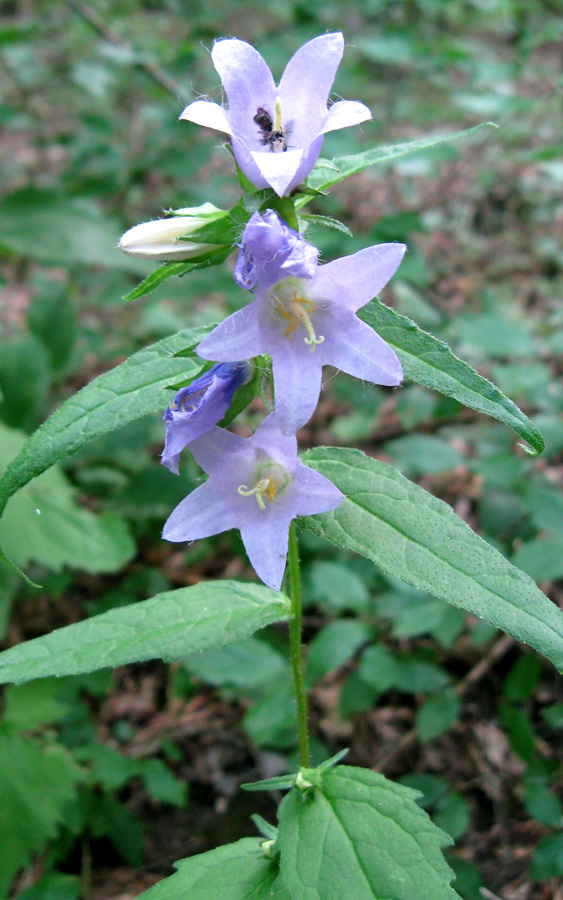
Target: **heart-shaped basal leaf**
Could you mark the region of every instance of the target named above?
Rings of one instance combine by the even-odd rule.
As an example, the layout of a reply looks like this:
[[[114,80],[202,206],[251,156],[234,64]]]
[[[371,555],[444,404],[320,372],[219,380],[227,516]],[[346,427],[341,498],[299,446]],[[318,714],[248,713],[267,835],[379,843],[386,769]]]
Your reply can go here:
[[[0,683],[22,683],[38,677],[73,675],[154,658],[175,661],[193,653],[216,648],[248,637],[257,630],[273,622],[287,620],[289,603],[282,595],[264,586],[231,581],[215,581],[160,594],[148,600],[125,607],[120,607],[11,648],[0,654]]]
[[[134,354],[119,366],[97,378],[68,400],[32,435],[8,466],[0,481],[0,515],[14,493],[59,460],[69,456],[93,438],[115,430],[147,414],[163,411],[170,397],[166,389],[180,382],[197,378],[207,363],[196,356],[177,356],[180,352],[196,345],[210,331],[209,327],[184,330]]]
[[[359,313],[360,317],[382,337],[397,353],[403,367],[405,378],[457,400],[465,406],[486,414],[506,424],[530,444],[535,454],[541,453],[545,446],[542,435],[524,413],[494,385],[454,355],[448,345],[418,327],[414,322],[374,299]]]
[[[177,872],[140,895],[139,900],[193,900],[271,900],[273,887],[279,872],[277,860],[268,855],[262,847],[264,838],[244,838],[238,841],[183,860],[175,864]],[[289,900],[288,895],[276,894],[277,900]]]
[[[563,613],[539,589],[531,578],[516,568],[458,517],[449,506],[407,479],[390,466],[353,449],[335,448],[315,448],[304,455],[303,461],[325,476],[345,494],[345,499],[334,511],[300,520],[307,528],[344,550],[352,550],[372,560],[383,571],[479,617],[539,651],[563,671]]]
[[[453,874],[442,855],[441,848],[452,840],[434,825],[428,816],[415,802],[418,792],[392,782],[370,770],[340,766],[322,774],[319,785],[303,791],[296,787],[284,798],[279,811],[278,847],[281,855],[281,884],[298,900],[460,900],[450,884]]]

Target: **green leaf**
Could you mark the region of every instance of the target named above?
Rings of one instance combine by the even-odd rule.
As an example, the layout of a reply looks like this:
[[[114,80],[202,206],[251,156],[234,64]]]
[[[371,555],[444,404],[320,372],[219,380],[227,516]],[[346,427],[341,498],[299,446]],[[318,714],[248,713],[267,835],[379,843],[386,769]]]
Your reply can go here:
[[[161,759],[144,759],[141,771],[147,792],[160,802],[180,807],[185,806],[187,795],[187,784],[176,777]]]
[[[190,271],[190,262],[181,261],[179,262],[166,262],[161,265],[144,279],[138,286],[122,297],[123,301],[133,301],[142,297],[153,291],[169,278],[177,275],[179,276]]]
[[[4,692],[4,706],[3,723],[19,731],[34,731],[38,726],[57,722],[68,716],[71,709],[70,704],[61,698],[64,687],[64,682],[54,678],[18,686],[11,686]]]
[[[64,403],[26,443],[8,466],[0,481],[0,516],[12,495],[59,460],[69,456],[93,438],[112,431],[142,416],[162,411],[169,400],[164,390],[184,378],[196,378],[207,363],[196,357],[178,357],[173,354],[199,342],[209,332],[209,328],[185,329],[136,353],[119,366],[96,379]],[[26,535],[20,536],[24,542]]]
[[[549,788],[546,777],[536,774],[529,768],[523,779],[523,800],[526,808],[531,817],[550,827],[557,828],[563,826],[563,805],[554,792]]]
[[[541,714],[545,721],[554,729],[563,729],[563,702],[557,702],[541,710]]]
[[[531,719],[525,711],[508,703],[502,703],[500,709],[502,723],[506,731],[511,747],[526,763],[531,764],[536,756],[536,737]]]
[[[457,840],[466,832],[469,827],[470,821],[470,816],[468,803],[462,795],[455,791],[449,790],[439,797],[436,803],[433,816],[435,824],[451,836],[453,840]]]
[[[395,145],[378,147],[354,155],[338,157],[331,160],[319,159],[307,180],[307,185],[319,191],[325,190],[348,177],[376,164],[387,164],[393,160],[404,155],[425,150],[441,144],[456,141],[470,136],[487,127],[497,127],[493,122],[486,122],[472,128],[449,134],[420,139]]]
[[[293,747],[297,741],[297,725],[295,699],[291,679],[287,674],[270,683],[262,698],[248,710],[243,721],[244,728],[256,747],[271,747],[277,750]]]
[[[172,262],[166,262],[145,278],[138,286],[123,297],[123,301],[132,301],[140,298],[150,293],[160,286],[167,279],[174,276],[182,276],[192,271],[220,264],[225,260],[232,250],[230,246],[215,249],[186,261]]]
[[[262,848],[263,840],[259,838],[244,838],[234,843],[219,847],[209,852],[190,857],[175,864],[177,871],[174,875],[160,882],[146,892],[139,896],[139,900],[183,900],[188,897],[192,900],[270,900],[273,886],[278,876],[278,865],[276,860],[266,855]]]
[[[501,554],[473,532],[467,524],[457,517],[451,508],[402,476],[391,467],[356,450],[341,448],[315,448],[304,455],[303,461],[332,481],[346,496],[338,508],[332,512],[302,519],[303,525],[343,550],[352,550],[369,558],[383,571],[471,613],[540,651],[563,671],[563,612],[547,599],[530,578],[510,564]]]
[[[459,716],[461,705],[457,695],[452,689],[435,694],[429,698],[418,711],[416,718],[416,725],[421,741],[428,741],[433,739],[448,730],[455,722]]]
[[[525,700],[532,695],[535,689],[541,673],[541,667],[539,658],[534,653],[527,653],[519,658],[510,670],[504,681],[503,692],[505,699],[511,702],[520,702]]]
[[[5,197],[0,204],[0,249],[43,264],[71,266],[87,265],[141,272],[138,260],[132,260],[116,248],[122,232],[121,224],[105,210],[89,199],[67,196],[44,189],[24,188]]]
[[[98,515],[79,505],[74,498],[75,492],[61,471],[56,467],[49,472],[45,472],[32,484],[27,485],[11,502],[0,522],[0,543],[9,557],[21,568],[33,560],[57,572],[66,565],[93,573],[118,571],[136,552],[127,522],[120,515],[113,513]],[[20,432],[6,428],[0,422],[0,473],[8,462],[26,442],[26,437]]]
[[[18,900],[79,900],[82,895],[82,884],[80,878],[76,876],[55,872],[51,872],[43,876],[31,886],[18,895]]]
[[[535,850],[530,867],[530,872],[531,876],[534,881],[542,881],[563,876],[563,832],[559,832],[545,837],[540,840]]]
[[[252,637],[244,641],[204,653],[189,657],[185,662],[185,668],[200,679],[210,685],[222,687],[226,686],[237,689],[240,693],[262,693],[268,683],[287,672],[289,664],[285,657],[266,642]]]
[[[379,693],[384,693],[396,684],[399,673],[399,663],[395,656],[382,644],[370,646],[362,656],[358,670],[359,677],[367,684],[371,686]]]
[[[323,678],[329,672],[339,668],[349,661],[363,644],[368,642],[371,636],[370,629],[364,624],[353,619],[342,619],[330,623],[320,631],[310,643],[308,648],[306,664],[306,679],[308,686],[312,686]]]
[[[268,624],[288,619],[287,607],[281,595],[264,586],[227,581],[205,583],[160,594],[147,601],[115,609],[11,648],[0,654],[0,683],[11,682],[19,683],[51,675],[72,675],[154,658],[161,658],[167,661],[178,660],[190,654],[217,647],[242,639]]]
[[[416,792],[387,780],[381,775],[369,770],[340,766],[321,775],[321,786],[304,793],[294,787],[280,805],[278,843],[281,855],[281,882],[293,896],[305,900],[325,900],[337,897],[341,900],[458,900],[458,896],[450,885],[452,874],[439,849],[452,841],[432,823],[428,816],[415,802]]]
[[[365,612],[369,606],[370,600],[369,592],[359,575],[346,565],[325,560],[318,560],[313,563],[309,571],[308,586],[311,598],[318,603],[325,604],[332,610],[340,611],[349,610],[356,612]]]
[[[2,728],[0,732],[0,814],[0,898],[4,898],[15,874],[30,861],[32,854],[42,850],[49,838],[53,837],[64,820],[67,804],[74,799],[80,771],[66,750],[60,746],[43,746],[31,740],[22,738]]]
[[[540,581],[555,580],[563,577],[563,536],[560,532],[540,536],[529,541],[522,543],[512,558],[515,565],[522,568],[532,577]]]
[[[401,659],[396,659],[396,673],[394,686],[406,693],[429,693],[443,689],[450,683],[450,678],[446,671],[436,664],[412,656]]]
[[[320,227],[325,227],[336,231],[349,237],[353,236],[349,228],[343,223],[338,220],[328,216],[313,214],[304,214],[298,218],[300,218],[308,225],[316,225]]]
[[[490,416],[504,423],[528,442],[536,454],[541,453],[545,446],[543,438],[538,430],[523,412],[495,386],[468,365],[456,357],[445,343],[419,328],[415,323],[375,299],[360,311],[359,316],[382,337],[396,352],[402,364],[405,378],[457,400],[465,406]]]

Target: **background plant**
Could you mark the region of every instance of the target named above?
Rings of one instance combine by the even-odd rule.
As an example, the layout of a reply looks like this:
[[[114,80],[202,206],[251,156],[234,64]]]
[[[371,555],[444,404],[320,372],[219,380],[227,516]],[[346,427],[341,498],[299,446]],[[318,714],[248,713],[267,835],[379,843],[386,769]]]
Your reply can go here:
[[[328,259],[378,240],[399,239],[410,243],[410,272],[392,292],[399,309],[454,344],[464,358],[480,366],[495,361],[489,372],[509,396],[524,404],[547,438],[548,454],[538,463],[513,453],[511,433],[485,421],[468,429],[458,405],[412,385],[390,404],[380,392],[334,380],[336,400],[354,401],[343,417],[344,406],[323,409],[313,443],[366,440],[447,499],[536,578],[558,578],[560,396],[556,386],[559,262],[552,235],[559,173],[553,115],[557,76],[549,49],[558,28],[543,5],[486,10],[453,4],[448,15],[423,5],[401,9],[358,7],[363,46],[336,9],[334,19],[303,23],[284,48],[275,35],[301,12],[297,7],[273,9],[271,23],[254,13],[251,40],[270,34],[259,46],[271,62],[277,44],[280,64],[301,41],[328,26],[344,27],[357,61],[338,75],[343,95],[360,97],[380,113],[365,142],[409,139],[435,125],[464,127],[492,115],[503,127],[502,137],[464,148],[456,165],[452,144],[435,156],[404,157],[385,170],[369,170],[370,197],[390,214],[372,226],[373,210],[364,211],[366,181],[349,180],[323,206],[356,228],[364,222],[371,231],[347,240],[335,232],[314,232]],[[171,38],[180,13],[161,10],[160,31],[144,27],[157,14],[125,4],[106,11],[106,20],[137,48],[137,56],[116,50],[62,6],[34,23],[19,9],[5,27],[3,58],[13,78],[4,102],[11,136],[3,162],[12,190],[39,180],[43,191],[12,195],[4,203],[2,243],[10,254],[5,273],[25,294],[10,294],[2,363],[3,417],[8,426],[32,429],[48,407],[135,348],[184,325],[189,298],[191,321],[210,322],[225,313],[210,306],[208,294],[227,309],[240,301],[227,272],[195,273],[175,283],[171,280],[138,308],[118,309],[119,297],[134,285],[124,267],[142,268],[114,252],[113,244],[123,228],[175,202],[188,169],[207,159],[209,144],[183,132],[174,120],[179,104],[147,77],[143,51],[181,82],[191,55],[189,82],[200,86],[211,76],[197,41],[235,29],[203,14],[183,25],[194,41],[190,54]],[[405,718],[356,717],[355,762],[385,766],[386,774],[399,775],[415,767],[444,775],[453,740],[475,723],[488,726],[470,772],[453,772],[451,778],[467,797],[468,853],[485,871],[488,886],[499,891],[524,877],[526,853],[519,864],[499,849],[503,870],[476,811],[508,797],[502,835],[509,847],[520,844],[526,852],[543,835],[531,873],[540,879],[557,875],[558,808],[550,785],[557,787],[557,686],[547,668],[516,695],[505,691],[502,709],[485,699],[520,656],[513,644],[501,643],[480,679],[470,678],[461,692],[438,680],[412,698],[392,666],[416,652],[454,676],[473,673],[492,636],[481,627],[468,631],[457,611],[410,591],[345,555],[330,559],[311,536],[304,559],[311,634],[336,625],[348,634],[356,614],[363,628],[383,630],[390,653],[379,676],[371,637],[350,639],[349,668],[330,678],[353,680],[341,697],[351,715],[360,704],[385,711],[390,697]],[[117,569],[132,551],[124,514],[145,556],[159,564],[145,576],[134,563],[125,576],[73,575],[67,568],[46,581],[40,569],[29,570],[52,598],[46,623],[38,601],[6,573],[4,595],[20,592],[10,642],[84,615],[92,601],[100,611],[183,583],[178,559],[170,556],[162,572],[158,531],[164,517],[185,492],[138,451],[153,431],[155,451],[163,441],[155,417],[114,439],[109,436],[64,463],[74,489],[91,497],[90,510],[114,513],[99,529],[109,537],[100,553],[122,546],[121,555],[98,565]],[[223,697],[246,696],[245,728],[260,746],[279,746],[285,715],[272,710],[278,638],[259,636],[250,648],[270,660],[272,679],[219,684]],[[78,555],[79,526],[71,534],[67,558],[57,562],[35,537],[19,542],[20,564],[71,566],[95,558],[91,546]],[[329,720],[335,707],[320,663],[315,702],[319,724],[315,730],[332,752],[349,742]],[[444,707],[455,728],[425,746],[407,726],[416,710],[418,729]],[[216,563],[202,562],[208,548],[192,548],[189,568],[206,576],[222,571],[236,546],[221,537]],[[492,762],[484,751],[503,730],[526,757],[525,781],[508,749]],[[208,189],[216,204],[228,207],[232,182],[222,161]],[[195,690],[183,670],[172,675],[172,698]],[[435,811],[454,806],[445,788],[426,797]],[[356,151],[361,138],[343,133],[334,152]],[[105,73],[106,86],[92,105],[93,67]],[[411,740],[389,761],[385,761],[397,730]],[[32,157],[10,152],[33,136]],[[198,202],[197,185],[191,177],[185,202]],[[197,677],[218,685],[212,664]],[[55,25],[56,43],[43,40],[42,29]],[[90,77],[78,75],[91,46]],[[139,159],[151,178],[139,184]],[[112,236],[110,209],[120,209]],[[67,861],[55,864],[76,872],[77,862]],[[379,738],[361,742],[362,729]],[[163,669],[148,671],[159,684]],[[72,519],[67,498],[63,521]],[[424,300],[438,297],[438,311]],[[112,268],[83,269],[92,262]],[[325,650],[325,669],[335,657]],[[517,283],[520,307],[511,295]],[[139,135],[131,153],[130,133]],[[132,733],[119,739],[127,749]],[[133,108],[125,115],[124,96]]]

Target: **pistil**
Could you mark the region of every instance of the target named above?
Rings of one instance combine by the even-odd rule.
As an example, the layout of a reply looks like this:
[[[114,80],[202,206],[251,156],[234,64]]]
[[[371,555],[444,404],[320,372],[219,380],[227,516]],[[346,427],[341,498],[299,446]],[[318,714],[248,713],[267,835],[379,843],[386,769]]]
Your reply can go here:
[[[315,304],[307,298],[298,295],[297,291],[293,291],[292,297],[287,301],[281,298],[279,300],[279,308],[283,317],[287,319],[289,323],[284,333],[285,336],[292,340],[291,334],[297,329],[301,321],[307,331],[308,337],[304,338],[304,342],[311,347],[311,352],[314,352],[315,346],[324,342],[324,336],[317,337],[309,314],[315,310]]]
[[[238,494],[244,497],[255,496],[260,509],[265,510],[264,495],[265,495],[268,503],[271,503],[275,497],[280,483],[280,479],[275,479],[271,473],[269,476],[257,480],[254,487],[250,489],[245,485],[238,486]]]
[[[275,107],[275,115],[273,129],[274,132],[283,132],[283,125],[282,114],[281,101],[279,97],[277,97]]]

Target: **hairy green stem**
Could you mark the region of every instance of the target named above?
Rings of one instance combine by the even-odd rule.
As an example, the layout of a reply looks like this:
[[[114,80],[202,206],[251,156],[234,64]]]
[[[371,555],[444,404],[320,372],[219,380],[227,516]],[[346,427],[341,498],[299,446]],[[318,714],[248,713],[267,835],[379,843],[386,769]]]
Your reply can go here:
[[[290,630],[290,654],[296,700],[299,744],[300,767],[310,767],[308,724],[307,725],[307,699],[303,673],[302,654],[302,618],[300,570],[297,537],[295,523],[290,524],[288,561],[290,594],[292,613],[289,626]]]

